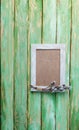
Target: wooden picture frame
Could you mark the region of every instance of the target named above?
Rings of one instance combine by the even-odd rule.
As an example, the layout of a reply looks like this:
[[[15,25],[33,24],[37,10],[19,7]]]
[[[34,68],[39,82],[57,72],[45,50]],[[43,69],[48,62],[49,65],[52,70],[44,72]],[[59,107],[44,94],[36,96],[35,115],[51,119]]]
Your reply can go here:
[[[48,49],[48,54],[51,50],[53,52],[50,53],[50,57],[51,55],[54,56],[56,56],[58,53],[59,57],[59,62],[60,64],[59,65],[60,69],[59,67],[60,72],[59,70],[60,74],[59,75],[60,85],[63,84],[65,84],[65,62],[66,58],[65,51],[65,44],[32,44],[31,49],[31,85],[38,87],[39,89],[44,88],[45,88],[48,86],[46,85],[38,83],[41,85],[36,84],[37,80],[38,82],[37,75],[37,70],[35,70],[39,67],[40,68],[39,66],[37,67],[37,61],[36,61],[39,57],[39,55],[38,56],[37,58],[37,54],[38,54],[42,54],[41,53],[42,52],[46,50],[47,51]],[[32,88],[31,87],[31,91],[38,91],[36,90]],[[52,63],[52,62],[54,58],[54,57],[53,58],[53,59],[49,61]],[[39,62],[40,60],[39,59],[38,63],[38,64],[42,64],[40,63]],[[54,75],[53,72],[50,74]],[[37,53],[37,51],[40,52],[40,53]],[[55,63],[54,66],[56,69]],[[50,65],[49,63],[49,67],[50,69]],[[38,77],[40,77],[39,74]],[[45,54],[46,56],[46,51]],[[56,64],[56,59],[55,62]],[[55,51],[55,55],[54,53]],[[42,55],[41,56],[42,58]],[[43,60],[42,61],[43,63]],[[43,68],[44,70],[44,67]],[[41,71],[42,73],[42,70]],[[41,82],[41,79],[40,80]],[[50,85],[50,82],[49,83]]]

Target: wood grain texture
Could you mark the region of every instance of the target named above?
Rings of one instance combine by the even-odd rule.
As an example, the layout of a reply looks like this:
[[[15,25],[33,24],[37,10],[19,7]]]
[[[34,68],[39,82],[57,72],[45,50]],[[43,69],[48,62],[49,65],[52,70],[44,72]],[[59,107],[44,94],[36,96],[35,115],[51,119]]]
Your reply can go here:
[[[5,1],[1,1],[1,99],[2,97],[1,102],[1,123],[3,124],[0,124],[2,130],[13,130],[13,47],[14,49],[13,44],[13,29],[14,25],[13,21],[14,13],[14,1],[8,0],[9,1],[3,0]]]
[[[69,71],[70,55],[70,17],[71,19],[70,15],[70,11],[71,7],[70,9],[71,5],[70,0],[60,0],[58,1],[57,2],[57,43],[65,43],[66,47],[66,84],[69,84]],[[63,93],[56,94],[56,130],[68,130],[69,128],[69,93],[67,92]]]
[[[28,5],[27,0],[15,0],[15,61],[14,65],[15,69],[15,74],[14,72],[15,77],[14,81],[15,85],[15,95],[14,112],[14,118],[15,122],[14,126],[15,130],[25,130],[27,127],[27,114],[26,116],[27,112],[27,34],[28,18]]]
[[[70,103],[71,101],[70,106],[70,111],[71,109],[70,114],[70,130],[78,130],[79,128],[79,16],[78,18],[79,14],[79,0],[72,0],[72,37],[71,52],[71,82],[72,90],[70,94]]]
[[[40,130],[41,128],[41,94],[39,93],[32,93],[30,90],[30,57],[31,49],[30,51],[31,44],[36,43],[34,44],[41,43],[41,28],[42,20],[41,22],[42,18],[41,20],[42,16],[42,0],[39,1],[35,0],[29,0],[29,25],[28,40],[28,130]],[[33,58],[32,56],[31,58]]]
[[[56,35],[56,1],[54,0],[49,0],[51,1],[47,0],[43,0],[43,37],[42,35],[43,39],[43,43],[55,43]],[[55,115],[56,117],[55,112],[55,94],[44,94],[46,93],[42,94],[42,130],[46,130],[50,129],[51,130],[55,130]]]

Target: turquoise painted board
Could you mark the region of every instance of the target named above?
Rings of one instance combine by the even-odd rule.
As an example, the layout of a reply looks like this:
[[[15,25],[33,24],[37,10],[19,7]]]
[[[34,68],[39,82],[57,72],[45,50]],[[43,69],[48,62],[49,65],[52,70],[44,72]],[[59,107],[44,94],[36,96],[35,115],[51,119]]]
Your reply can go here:
[[[78,130],[79,128],[79,16],[78,18],[79,14],[79,9],[78,11],[79,7],[79,1],[77,0],[73,1],[75,0],[72,0],[72,32],[71,39],[72,43],[71,46],[71,83],[72,89],[70,93],[70,129],[73,130]]]
[[[28,21],[28,4],[27,0],[26,1],[24,0],[15,0],[15,19],[14,36],[14,43],[15,41],[14,48],[14,126],[15,130],[23,130],[27,129],[27,31],[28,23],[27,25]]]
[[[30,58],[34,58],[32,57],[30,57],[31,49],[31,44],[36,43],[34,44],[41,43],[41,32],[42,16],[42,0],[39,1],[35,0],[30,0],[29,3],[29,25],[28,40],[28,130],[40,130],[41,128],[41,94],[39,93],[31,93],[30,90],[30,79],[31,81],[30,76],[31,69],[30,62]]]
[[[69,85],[69,81],[70,73],[69,68],[70,70],[69,66],[70,68],[70,25],[71,19],[70,21],[71,15],[71,1],[69,0],[61,0],[57,2],[57,43],[64,43],[66,47],[66,72],[65,76],[66,76],[65,80],[67,85]],[[69,128],[69,92],[66,92],[62,94],[60,94],[62,93],[56,94],[56,130],[68,130]],[[66,11],[65,9],[66,7]]]
[[[1,8],[1,99],[2,97],[1,102],[1,129],[4,130],[13,130],[13,65],[14,59],[13,61],[14,52],[14,48],[13,31],[14,24],[13,20],[14,14],[14,9],[12,5],[14,5],[14,1],[8,0],[8,2],[5,0],[4,1],[0,1],[2,2],[1,5],[2,5]]]

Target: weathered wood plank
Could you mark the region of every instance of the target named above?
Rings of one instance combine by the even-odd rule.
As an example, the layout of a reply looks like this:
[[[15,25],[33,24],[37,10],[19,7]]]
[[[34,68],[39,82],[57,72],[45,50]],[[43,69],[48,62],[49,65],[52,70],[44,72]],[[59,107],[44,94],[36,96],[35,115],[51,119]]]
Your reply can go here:
[[[70,102],[71,100],[70,107],[70,112],[71,110],[70,115],[70,130],[78,130],[79,128],[79,16],[78,18],[79,14],[79,0],[72,0],[72,37],[71,52],[71,82],[72,90],[70,94]]]
[[[4,130],[13,130],[13,47],[14,49],[13,44],[13,29],[14,25],[13,21],[14,13],[14,1],[8,0],[9,1],[3,0],[5,1],[1,1],[1,99],[2,97],[1,102],[1,115],[2,113],[1,118],[2,116],[1,121],[1,129]]]
[[[14,116],[15,124],[14,128],[20,130],[26,130],[27,126],[27,114],[26,116],[27,112],[27,34],[28,18],[28,5],[27,0],[15,0],[15,61],[14,65],[15,69],[14,72],[15,70],[15,81],[14,79],[15,85],[15,97],[14,110],[15,108],[14,112]]]
[[[70,9],[71,5],[70,0],[61,0],[57,1],[57,43],[65,43],[66,47],[66,83],[68,86],[69,82],[69,71],[70,55],[70,17],[71,19],[70,15],[70,11],[71,7]],[[62,94],[60,93],[61,94],[56,94],[56,130],[68,130],[69,128],[69,94],[70,93],[66,92]]]
[[[50,0],[44,0],[43,3],[43,37],[42,35],[43,39],[43,43],[55,43],[56,37],[56,2],[57,1],[53,0],[48,1]],[[47,129],[51,130],[55,130],[55,94],[50,94],[46,93],[48,94],[43,93],[42,96],[42,130],[49,130]]]
[[[30,84],[29,86],[30,82],[30,50],[31,52],[30,47],[31,45],[29,44],[36,43],[34,44],[39,43],[41,43],[41,30],[42,18],[41,20],[42,14],[42,0],[39,1],[35,0],[29,0],[29,23],[30,21],[29,25],[30,29],[29,27],[28,42],[28,130],[40,130],[41,128],[41,94],[39,93],[34,93],[30,92]]]

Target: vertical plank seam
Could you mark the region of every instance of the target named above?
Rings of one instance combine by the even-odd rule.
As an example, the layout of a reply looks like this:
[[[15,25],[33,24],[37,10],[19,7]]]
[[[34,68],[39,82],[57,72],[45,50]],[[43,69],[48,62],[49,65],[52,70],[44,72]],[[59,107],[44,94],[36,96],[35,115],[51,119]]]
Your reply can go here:
[[[72,37],[72,0],[70,2],[69,8],[70,6],[69,14],[70,12],[70,50],[69,55],[70,53],[69,58],[69,85],[71,85],[71,51]],[[70,106],[69,105],[71,104],[68,104],[68,116],[67,120],[68,118],[67,123],[67,130],[71,129],[70,128],[70,117],[69,119],[70,115]],[[70,90],[68,93],[69,97],[68,98],[68,102],[70,102]]]
[[[0,93],[1,91],[1,41],[0,43]],[[1,93],[0,95],[0,123],[1,121]],[[0,20],[0,31],[1,29],[1,18]],[[0,42],[1,40],[1,30],[0,32]],[[1,8],[0,10],[0,17],[1,15]],[[1,6],[1,2],[0,0],[0,4]],[[1,126],[0,125],[0,127],[1,127]]]
[[[57,30],[58,24],[57,24],[58,12],[58,4],[57,0],[56,1],[56,35],[55,42],[57,45]],[[56,105],[57,99],[56,101],[57,97],[57,94],[55,92],[55,130],[56,130]]]
[[[56,1],[56,33],[55,42],[57,45],[57,25],[58,27],[57,23],[57,19],[58,15],[57,6],[58,8],[57,0]]]
[[[70,29],[70,60],[69,73],[69,83],[71,86],[71,53],[72,47],[71,49],[72,45],[72,0],[71,1],[71,16]]]
[[[1,41],[0,43],[0,92],[1,94]],[[0,123],[1,121],[1,99],[2,95],[0,94]],[[1,18],[0,20],[0,42],[1,40]],[[0,10],[0,17],[1,15],[1,8]],[[1,2],[0,0],[0,4],[1,6]],[[1,129],[1,124],[0,127]]]
[[[70,29],[70,60],[69,73],[69,85],[71,85],[71,61],[72,57],[71,59],[72,46],[72,0],[71,1],[71,16]],[[71,118],[71,96],[69,91],[69,103],[70,101],[69,110],[69,118],[70,116],[69,121],[69,129],[71,129],[71,120],[70,122]]]
[[[41,23],[41,44],[43,44],[43,0],[42,1],[42,10]],[[41,117],[41,130],[42,130],[42,92],[41,94],[41,105],[40,103],[41,107],[41,113],[40,111]]]
[[[28,23],[27,32],[27,112],[26,113],[27,117],[26,121],[27,119],[27,130],[28,130],[28,126],[29,118],[28,113],[29,107],[28,103],[29,105],[29,101],[28,100],[29,100],[29,96],[28,83],[28,49],[29,37],[29,0],[27,0],[28,6],[28,21],[27,19]]]
[[[27,105],[28,103],[27,108],[27,130],[28,130],[29,118],[29,47],[30,45],[29,46],[30,42],[29,44],[30,35],[30,31],[29,33],[30,24],[29,26],[30,22],[30,5],[29,7],[30,3],[30,0],[28,2],[28,22],[27,35]]]
[[[14,69],[13,76],[13,84],[14,82],[13,86],[14,90],[13,88],[13,109],[14,107],[13,112],[13,129],[15,130],[15,10],[16,12],[15,5],[15,0],[14,1],[14,60],[13,69]]]
[[[12,109],[11,107],[12,111],[12,121],[11,119],[12,125],[12,130],[13,130],[13,84],[14,86],[13,80],[14,82],[13,78],[13,74],[14,66],[13,68],[14,60],[13,62],[14,58],[13,56],[14,54],[14,44],[13,46],[14,41],[13,37],[14,25],[14,19],[13,21],[14,16],[14,4],[13,6],[12,8],[11,6],[12,2],[11,1],[9,2],[10,12],[12,14],[9,14],[9,19],[11,17],[12,18],[8,20],[12,20],[10,21],[13,22],[13,26],[11,26],[11,32],[12,30],[11,34],[12,33],[11,37],[12,35],[11,39],[12,37],[11,41],[12,42],[11,48],[10,47],[10,43],[11,44],[9,41],[10,41],[10,33],[8,39],[8,49],[7,47],[8,51],[8,55],[10,52],[10,48],[11,49],[12,49],[12,54],[11,52],[12,58],[12,65],[11,63],[12,70],[12,75],[11,76],[12,80],[11,78],[12,87],[11,85],[12,89],[12,96],[11,94],[12,98],[12,107],[11,105]],[[9,58],[8,61],[8,65],[10,65],[9,61],[10,59],[10,57],[7,58]],[[13,0],[13,5],[14,3],[14,2]],[[9,26],[10,28],[10,23]],[[10,15],[11,15],[12,16],[10,16]]]
[[[43,0],[42,1],[42,10],[41,23],[41,42],[43,45]]]
[[[43,6],[44,8],[43,3],[45,1],[42,0],[42,21],[41,25],[42,23],[41,34],[41,42],[43,45]],[[41,95],[41,130],[43,130],[42,125],[42,92]]]

